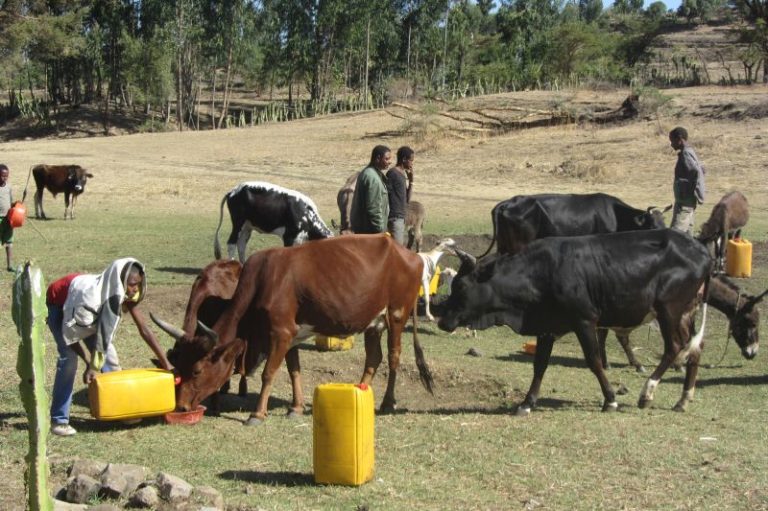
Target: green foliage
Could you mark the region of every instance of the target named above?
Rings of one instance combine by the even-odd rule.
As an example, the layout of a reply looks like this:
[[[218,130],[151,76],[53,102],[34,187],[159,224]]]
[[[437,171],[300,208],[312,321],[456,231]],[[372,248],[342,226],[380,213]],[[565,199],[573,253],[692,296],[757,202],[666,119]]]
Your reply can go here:
[[[323,106],[352,96],[369,106],[391,98],[392,82],[408,96],[453,95],[474,94],[478,91],[549,87],[598,80],[628,83],[638,63],[645,62],[663,23],[670,23],[663,2],[654,2],[643,15],[642,0],[618,0],[604,12],[604,0],[373,0],[369,1],[321,0],[223,0],[218,2],[145,0],[135,1],[62,0],[52,3],[24,1],[4,3],[1,11],[11,15],[0,18],[0,86],[15,90],[29,90],[29,96],[46,86],[51,107],[89,102],[126,107],[143,106],[145,111],[169,112],[168,106],[174,107],[181,125],[195,125],[201,100],[217,126],[231,116],[237,126],[240,107],[229,100],[235,83],[268,95],[269,102],[286,92],[290,109],[309,97],[319,112],[336,109]],[[760,2],[731,1],[747,19],[758,23],[749,27],[749,36],[765,53],[768,48]],[[692,20],[708,18],[726,0],[684,0],[679,13]]]
[[[49,471],[46,442],[49,430],[48,399],[45,387],[45,345],[42,333],[45,323],[46,312],[45,299],[45,283],[41,270],[29,262],[17,271],[13,285],[12,316],[21,340],[18,347],[17,364],[17,373],[20,379],[19,388],[27,419],[28,443],[29,447],[26,458],[26,473],[27,509],[34,511],[50,511],[53,507],[53,502],[48,492],[48,483]]]
[[[726,0],[682,0],[682,1],[677,11],[678,16],[684,17],[690,22],[697,18],[701,19],[703,21],[707,21],[714,12],[725,5]]]
[[[667,11],[667,7],[665,3],[659,0],[657,0],[649,5],[645,15],[654,20],[659,20],[665,16]]]

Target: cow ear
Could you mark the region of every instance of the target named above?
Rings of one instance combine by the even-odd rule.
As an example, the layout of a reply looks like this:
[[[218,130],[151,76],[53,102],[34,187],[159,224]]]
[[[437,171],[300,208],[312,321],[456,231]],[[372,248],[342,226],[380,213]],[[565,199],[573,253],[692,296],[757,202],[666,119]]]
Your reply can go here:
[[[92,173],[88,172],[84,175],[89,178],[93,178],[95,176]]]

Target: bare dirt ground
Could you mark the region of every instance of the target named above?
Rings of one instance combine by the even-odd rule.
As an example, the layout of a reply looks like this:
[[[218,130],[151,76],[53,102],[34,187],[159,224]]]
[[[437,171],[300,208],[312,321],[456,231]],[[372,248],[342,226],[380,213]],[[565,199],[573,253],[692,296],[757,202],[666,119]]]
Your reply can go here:
[[[708,199],[702,209],[707,211],[724,192],[739,188],[751,198],[754,208],[764,207],[768,126],[763,116],[768,109],[764,86],[745,87],[704,87],[663,91],[673,99],[659,114],[616,126],[572,125],[516,131],[497,136],[486,134],[459,138],[445,132],[402,133],[408,123],[380,111],[341,115],[243,129],[58,140],[54,139],[4,143],[2,160],[13,169],[11,181],[18,195],[23,188],[29,166],[39,163],[79,163],[96,174],[79,208],[105,208],[115,196],[128,197],[135,208],[170,210],[194,207],[216,212],[223,193],[243,180],[266,180],[304,192],[314,198],[326,220],[337,217],[335,194],[348,175],[364,166],[374,144],[412,145],[417,151],[415,197],[427,206],[429,226],[445,229],[450,225],[487,223],[488,213],[495,202],[519,193],[603,191],[614,194],[635,205],[664,205],[671,201],[671,172],[675,159],[666,134],[675,125],[685,125],[707,171]],[[618,106],[628,94],[626,90],[612,91],[520,92],[470,99],[488,106],[547,105],[564,101],[577,106]],[[751,236],[765,238],[764,222],[757,221],[758,231]],[[758,219],[764,214],[755,208],[753,216]]]

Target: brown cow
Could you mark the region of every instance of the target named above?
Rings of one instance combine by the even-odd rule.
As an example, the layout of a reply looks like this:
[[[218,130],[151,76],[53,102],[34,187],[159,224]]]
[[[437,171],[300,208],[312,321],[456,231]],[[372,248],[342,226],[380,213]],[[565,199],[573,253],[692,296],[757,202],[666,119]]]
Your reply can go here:
[[[744,227],[749,219],[749,206],[746,198],[739,190],[725,194],[714,207],[708,220],[702,226],[697,239],[706,244],[714,243],[714,251],[716,259],[716,271],[723,271],[723,262],[727,241],[733,237],[740,237],[742,227]]]
[[[234,294],[243,265],[236,260],[216,260],[205,267],[198,276],[192,286],[184,317],[183,330],[187,337],[191,338],[197,335],[203,335],[206,327],[198,325],[198,321],[205,325],[214,325],[229,305]],[[250,333],[256,331],[251,317],[247,315],[240,321],[237,337],[247,340],[245,353],[236,361],[234,370],[240,375],[238,395],[247,396],[247,378],[266,357],[269,346],[265,343],[249,337]],[[208,411],[218,415],[219,407],[218,393],[213,393]],[[219,391],[225,394],[229,389],[229,380],[227,380]],[[298,383],[294,382],[294,389]]]
[[[267,405],[275,373],[282,361],[286,359],[294,386],[293,412],[303,413],[303,397],[301,393],[298,354],[293,348],[301,340],[316,334],[341,337],[365,331],[366,365],[360,382],[370,384],[382,359],[380,340],[382,331],[387,330],[389,374],[387,388],[381,406],[382,411],[395,409],[395,384],[401,349],[401,333],[415,305],[422,273],[423,260],[385,235],[351,235],[293,247],[268,249],[255,253],[246,261],[231,303],[210,330],[193,338],[153,317],[158,326],[177,339],[170,358],[182,378],[176,406],[181,410],[194,409],[198,403],[214,392],[229,378],[236,359],[244,350],[246,343],[269,342],[269,353],[262,375],[262,386],[257,405],[246,424],[260,424],[267,417]],[[432,392],[432,379],[416,335],[416,318],[413,314],[414,347],[420,378],[428,391]],[[236,338],[240,323],[246,317],[252,321],[247,341]]]
[[[405,223],[405,229],[408,234],[407,248],[410,249],[415,246],[416,252],[420,251],[421,245],[423,238],[422,230],[424,221],[426,217],[426,212],[423,204],[417,201],[408,201]],[[359,171],[350,176],[339,190],[337,194],[337,205],[340,211],[341,225],[339,226],[332,222],[333,226],[339,229],[341,235],[352,234],[350,217],[352,201]]]
[[[46,165],[42,164],[35,166],[32,170],[37,189],[34,200],[36,218],[47,218],[43,209],[43,192],[46,188],[55,196],[63,191],[65,198],[65,210],[64,217],[66,221],[68,210],[70,219],[74,219],[74,209],[77,197],[83,192],[88,178],[93,178],[92,174],[78,165]]]

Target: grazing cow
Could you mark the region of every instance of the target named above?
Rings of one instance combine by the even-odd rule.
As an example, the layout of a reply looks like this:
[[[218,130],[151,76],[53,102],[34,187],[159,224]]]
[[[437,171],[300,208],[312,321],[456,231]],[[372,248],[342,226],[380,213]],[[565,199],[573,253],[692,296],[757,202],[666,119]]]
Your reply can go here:
[[[426,216],[426,212],[423,204],[417,201],[410,201],[407,206],[405,224],[405,228],[408,233],[408,241],[406,246],[410,249],[415,246],[416,252],[420,251],[421,245],[423,238],[422,229]],[[337,194],[337,205],[340,211],[341,225],[337,226],[333,223],[334,227],[338,228],[341,235],[352,234],[350,218],[352,202],[359,172],[356,172],[350,176],[339,190]]]
[[[616,197],[601,193],[583,195],[577,194],[556,194],[520,195],[499,203],[492,209],[493,238],[489,247],[482,257],[490,253],[495,243],[498,242],[497,252],[513,254],[518,252],[533,240],[551,236],[574,236],[638,230],[661,229],[665,227],[662,212],[652,207],[642,210],[631,207]]]
[[[32,170],[37,189],[34,197],[35,217],[46,219],[43,207],[43,190],[48,189],[55,198],[58,193],[64,193],[65,203],[64,219],[67,219],[68,211],[70,219],[74,219],[74,210],[77,197],[83,192],[88,178],[94,178],[92,174],[78,165],[47,165],[42,164],[34,166]]]
[[[243,352],[246,343],[262,342],[268,345],[268,356],[262,375],[262,386],[257,405],[246,424],[258,424],[267,417],[267,404],[276,370],[286,357],[292,381],[299,382],[298,352],[292,349],[301,340],[316,334],[341,337],[364,331],[366,355],[365,368],[360,382],[370,384],[382,359],[380,340],[382,331],[387,330],[389,372],[387,387],[381,406],[384,411],[395,409],[395,385],[400,356],[402,330],[416,303],[422,271],[422,260],[386,235],[351,235],[288,248],[274,248],[257,252],[246,261],[230,304],[210,329],[204,328],[205,333],[191,338],[184,332],[154,318],[157,325],[177,339],[171,359],[182,379],[178,389],[177,406],[180,410],[190,410],[221,386],[230,377],[236,358]],[[416,318],[413,314],[416,361],[422,383],[432,393],[432,379],[416,335]],[[303,399],[295,384],[293,410],[297,413],[303,412]],[[236,338],[244,317],[251,321],[246,339]]]
[[[430,283],[436,271],[438,262],[447,250],[453,253],[453,248],[456,244],[454,240],[450,238],[445,238],[438,243],[431,251],[417,254],[422,260],[424,265],[421,279],[424,292],[425,314],[429,321],[434,322],[435,318],[430,311]]]
[[[526,398],[517,411],[517,415],[526,415],[535,407],[555,339],[571,331],[576,334],[588,365],[599,381],[604,397],[603,411],[616,410],[615,393],[605,374],[596,337],[596,327],[629,327],[639,325],[651,312],[656,315],[666,345],[662,359],[640,395],[639,406],[644,408],[653,398],[653,392],[663,373],[678,357],[687,359],[684,393],[674,409],[683,411],[693,396],[705,319],[698,334],[692,338],[694,318],[700,291],[709,280],[711,261],[705,247],[689,236],[669,229],[657,230],[572,237],[556,237],[537,240],[517,255],[499,254],[477,261],[471,256],[457,249],[462,265],[452,284],[451,294],[437,312],[441,317],[437,326],[451,332],[461,325],[482,329],[494,326],[507,325],[520,335],[537,335],[537,347],[534,362],[534,376]]]
[[[707,303],[724,314],[729,319],[729,327],[728,334],[733,336],[740,348],[744,358],[751,359],[756,356],[759,344],[759,311],[756,306],[768,292],[768,290],[757,296],[753,296],[746,294],[732,281],[723,275],[715,275],[710,281]],[[645,372],[644,368],[634,355],[632,347],[629,339],[629,335],[635,327],[613,329],[631,365],[639,372]],[[598,338],[603,364],[606,369],[610,368],[605,349],[605,345],[608,329],[600,328],[598,332]],[[649,317],[649,321],[655,318]]]
[[[236,248],[241,263],[245,261],[246,246],[253,230],[282,236],[284,246],[298,245],[308,240],[315,240],[327,238],[333,235],[321,218],[317,208],[312,200],[299,192],[264,182],[243,182],[228,192],[222,200],[220,207],[220,217],[214,240],[214,254],[216,259],[221,259],[221,251],[219,241],[219,232],[223,218],[223,207],[226,202],[230,214],[232,230],[227,243],[228,257],[234,260]]]
[[[725,194],[714,207],[709,218],[702,226],[697,239],[706,244],[713,243],[716,260],[716,271],[723,271],[723,261],[726,248],[727,240],[741,235],[741,228],[745,226],[749,218],[749,207],[746,197],[738,190]]]
[[[229,305],[234,294],[242,268],[241,262],[232,260],[216,260],[205,267],[198,276],[192,286],[183,322],[183,333],[189,338],[205,334],[205,327],[199,325],[213,325],[219,318]],[[268,343],[249,337],[251,332],[255,332],[253,318],[247,315],[239,321],[237,337],[248,340],[245,351],[235,364],[235,370],[240,376],[238,395],[247,396],[247,378],[266,357],[268,350]],[[209,408],[211,412],[218,413],[219,407],[218,394],[213,392]],[[219,391],[225,394],[229,389],[229,380],[227,380]],[[173,357],[172,349],[168,355]]]

